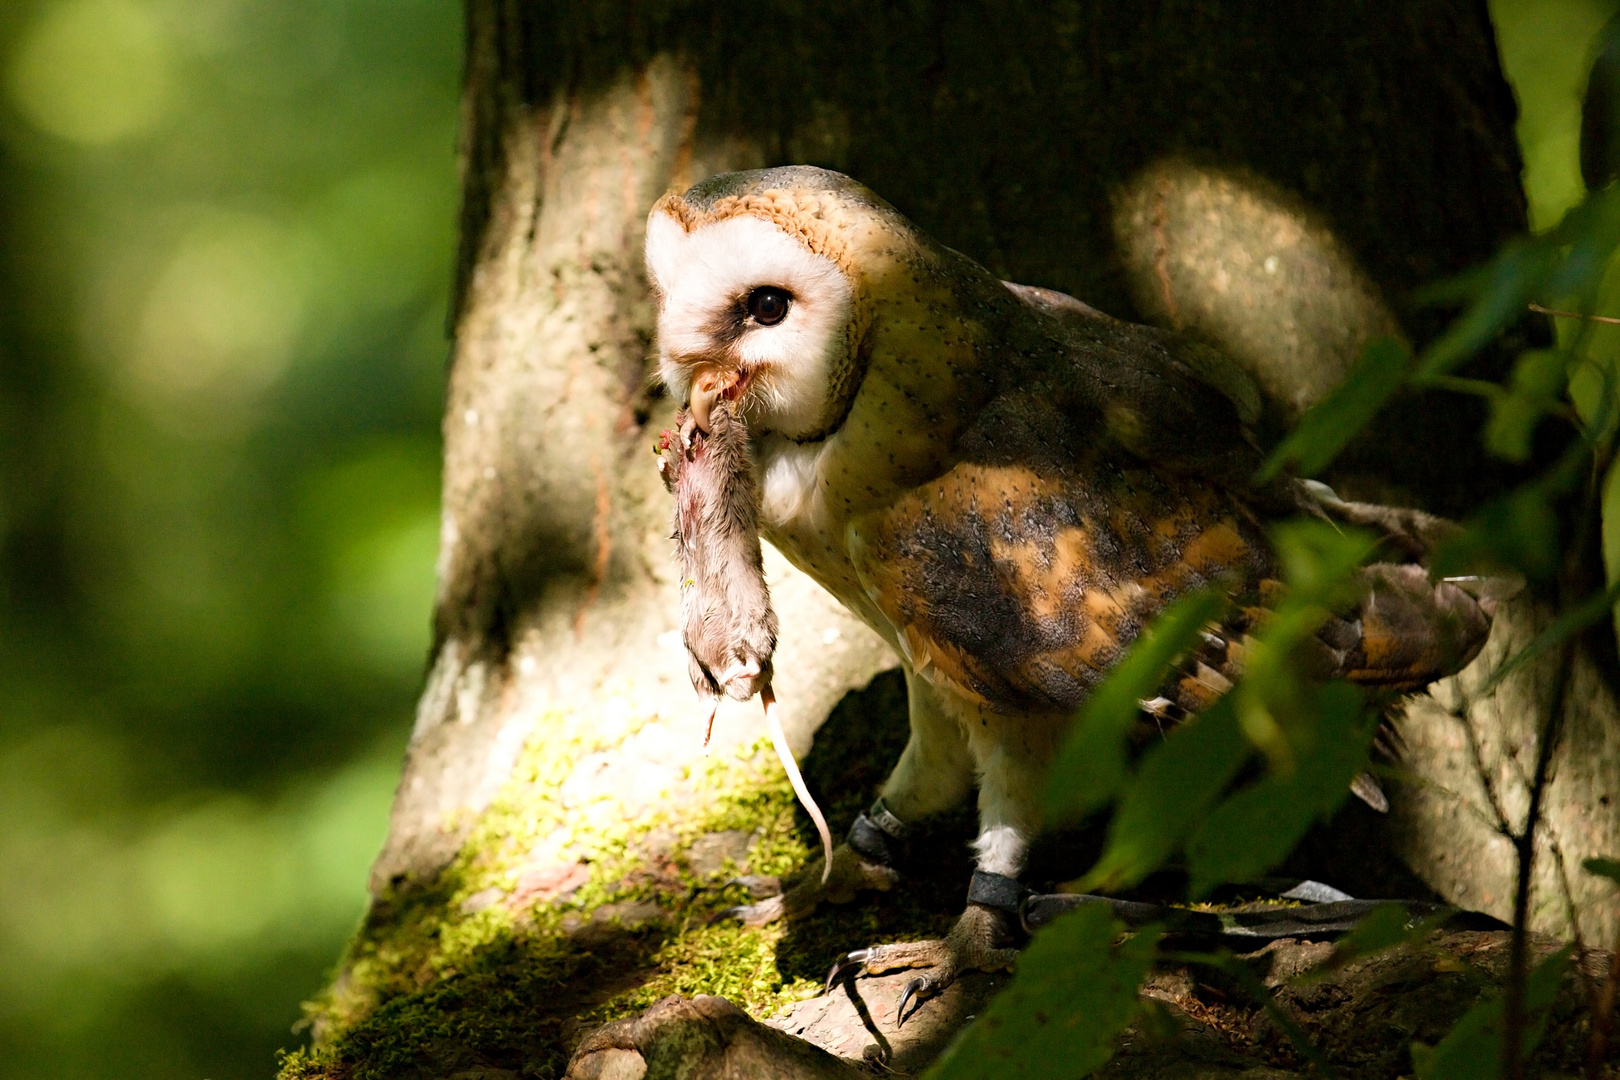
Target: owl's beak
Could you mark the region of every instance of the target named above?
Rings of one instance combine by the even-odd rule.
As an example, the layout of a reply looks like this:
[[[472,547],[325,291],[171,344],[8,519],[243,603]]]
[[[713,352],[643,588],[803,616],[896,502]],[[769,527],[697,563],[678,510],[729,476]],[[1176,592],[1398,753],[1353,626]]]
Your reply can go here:
[[[734,399],[740,395],[745,380],[742,372],[734,369],[728,371],[708,366],[700,371],[693,381],[689,404],[690,414],[698,429],[707,434],[711,431],[710,418],[714,404],[723,397]]]

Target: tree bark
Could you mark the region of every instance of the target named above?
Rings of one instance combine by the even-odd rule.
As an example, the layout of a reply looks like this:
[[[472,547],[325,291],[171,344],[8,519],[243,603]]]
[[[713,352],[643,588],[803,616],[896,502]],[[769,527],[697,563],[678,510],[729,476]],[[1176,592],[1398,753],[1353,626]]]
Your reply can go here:
[[[444,509],[433,654],[385,846],[372,873],[373,905],[331,989],[312,1008],[319,1052],[288,1063],[286,1075],[448,1075],[461,1070],[556,1075],[591,1024],[630,1015],[668,992],[726,994],[756,1014],[801,995],[827,944],[790,927],[751,932],[706,927],[729,875],[780,873],[805,853],[780,772],[761,751],[758,707],[725,704],[706,758],[678,639],[667,503],[647,449],[673,409],[649,379],[653,314],[640,259],[645,215],[656,197],[718,171],[803,161],[852,173],[937,237],[1014,281],[1060,289],[1121,317],[1157,321],[1209,339],[1248,364],[1268,391],[1271,424],[1282,426],[1335,383],[1370,336],[1393,333],[1424,341],[1440,316],[1402,306],[1411,287],[1480,262],[1525,224],[1511,95],[1502,79],[1483,2],[1237,4],[1176,0],[1137,11],[1097,0],[1028,4],[564,4],[468,0],[462,234],[445,436]],[[767,569],[783,628],[775,685],[800,756],[837,702],[898,662],[879,639],[772,551]],[[1465,403],[1438,415],[1398,408],[1347,457],[1336,482],[1455,514],[1513,477],[1479,457],[1479,414]],[[827,795],[861,805],[904,739],[904,708],[887,682],[857,701],[841,743],[817,743]],[[878,908],[876,922],[843,916],[851,934],[927,929],[959,902],[966,874],[934,908]],[[602,1043],[604,1070],[627,1050]]]

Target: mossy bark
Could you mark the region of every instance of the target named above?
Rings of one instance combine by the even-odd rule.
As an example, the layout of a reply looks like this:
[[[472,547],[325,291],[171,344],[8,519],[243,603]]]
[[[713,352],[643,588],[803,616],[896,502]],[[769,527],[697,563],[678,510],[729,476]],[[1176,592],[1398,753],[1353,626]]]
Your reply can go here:
[[[717,171],[788,162],[820,164],[854,174],[933,234],[1012,280],[1061,289],[1122,317],[1153,319],[1206,337],[1252,365],[1272,392],[1272,423],[1285,423],[1378,333],[1427,338],[1436,318],[1400,306],[1411,286],[1480,261],[1525,224],[1513,116],[1483,4],[1465,1],[1238,4],[1176,0],[1140,10],[1094,0],[1025,4],[540,3],[536,0],[469,0],[462,152],[465,194],[445,443],[444,516],[433,656],[385,847],[372,874],[373,904],[330,989],[311,1008],[318,1049],[287,1061],[290,1076],[556,1075],[588,1026],[634,1013],[666,994],[721,993],[758,1016],[809,992],[829,955],[877,936],[938,933],[960,906],[967,871],[952,823],[940,825],[939,885],[759,932],[706,922],[745,894],[730,878],[790,873],[808,851],[786,782],[761,746],[757,708],[727,703],[706,757],[676,635],[677,600],[665,498],[647,449],[672,410],[650,381],[652,311],[639,256],[645,215],[655,197]],[[793,742],[802,755],[836,703],[896,662],[877,638],[772,552],[767,566],[783,628],[775,682]],[[1463,405],[1419,422],[1399,410],[1349,457],[1344,477],[1454,512],[1512,478],[1478,458],[1478,414]],[[904,745],[903,689],[889,676],[840,711],[837,738],[819,738],[806,769],[842,829]]]

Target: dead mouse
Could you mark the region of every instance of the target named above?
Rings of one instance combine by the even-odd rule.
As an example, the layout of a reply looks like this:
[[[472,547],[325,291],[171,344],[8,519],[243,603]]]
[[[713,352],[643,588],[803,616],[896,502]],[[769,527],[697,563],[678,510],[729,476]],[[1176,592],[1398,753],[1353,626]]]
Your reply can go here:
[[[674,536],[681,565],[681,621],[692,683],[703,705],[706,746],[722,695],[743,701],[760,694],[772,741],[798,797],[815,822],[825,850],[824,870],[831,867],[831,837],[823,815],[807,790],[780,725],[771,684],[778,625],[765,579],[759,532],[760,495],[747,428],[729,400],[721,399],[711,407],[708,432],[699,429],[684,408],[677,416],[678,428],[662,433],[656,446],[660,473],[674,496]]]

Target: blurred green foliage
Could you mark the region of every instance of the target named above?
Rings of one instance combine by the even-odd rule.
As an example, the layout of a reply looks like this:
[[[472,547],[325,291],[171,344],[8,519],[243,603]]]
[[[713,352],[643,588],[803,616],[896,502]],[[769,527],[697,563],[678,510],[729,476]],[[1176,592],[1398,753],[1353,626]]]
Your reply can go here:
[[[1202,900],[1216,885],[1253,880],[1287,856],[1313,821],[1329,818],[1348,795],[1350,782],[1363,769],[1374,728],[1359,689],[1345,682],[1313,686],[1299,676],[1295,658],[1301,645],[1326,621],[1351,576],[1373,547],[1369,537],[1314,520],[1279,525],[1272,533],[1289,589],[1248,648],[1247,672],[1237,687],[1170,737],[1152,744],[1133,770],[1124,767],[1104,797],[1117,803],[1102,856],[1075,886],[1081,892],[1111,892],[1136,885],[1179,852],[1185,852],[1191,899]],[[1142,637],[1088,704],[1062,747],[1046,797],[1066,816],[1097,806],[1097,799],[1076,805],[1062,794],[1078,784],[1064,764],[1095,760],[1124,762],[1129,725],[1137,721],[1140,701],[1160,683],[1137,680],[1139,670],[1164,677],[1171,656],[1192,646],[1205,624],[1193,620],[1222,613],[1202,592],[1179,601]],[[1247,762],[1263,756],[1270,769],[1256,781],[1227,792]]]
[[[1414,1042],[1411,1052],[1417,1080],[1493,1080],[1503,1074],[1504,1003],[1500,996],[1491,995],[1474,1006],[1435,1047]],[[1527,977],[1524,1005],[1531,1020],[1522,1035],[1524,1050],[1533,1049],[1544,1033],[1549,1012],[1569,967],[1574,945],[1569,945],[1548,956]]]
[[[455,0],[8,0],[0,9],[0,649],[0,1077],[267,1077],[278,1047],[298,1044],[299,1002],[317,990],[363,910],[367,868],[381,841],[427,646],[436,542],[445,309],[453,259],[461,16]]]
[[[1595,38],[1605,21],[1620,8],[1613,0],[1490,0],[1489,8],[1497,30],[1499,49],[1506,75],[1514,87],[1519,106],[1518,136],[1525,167],[1525,181],[1532,231],[1543,231],[1555,225],[1585,194],[1579,170],[1580,98],[1585,86]]]

